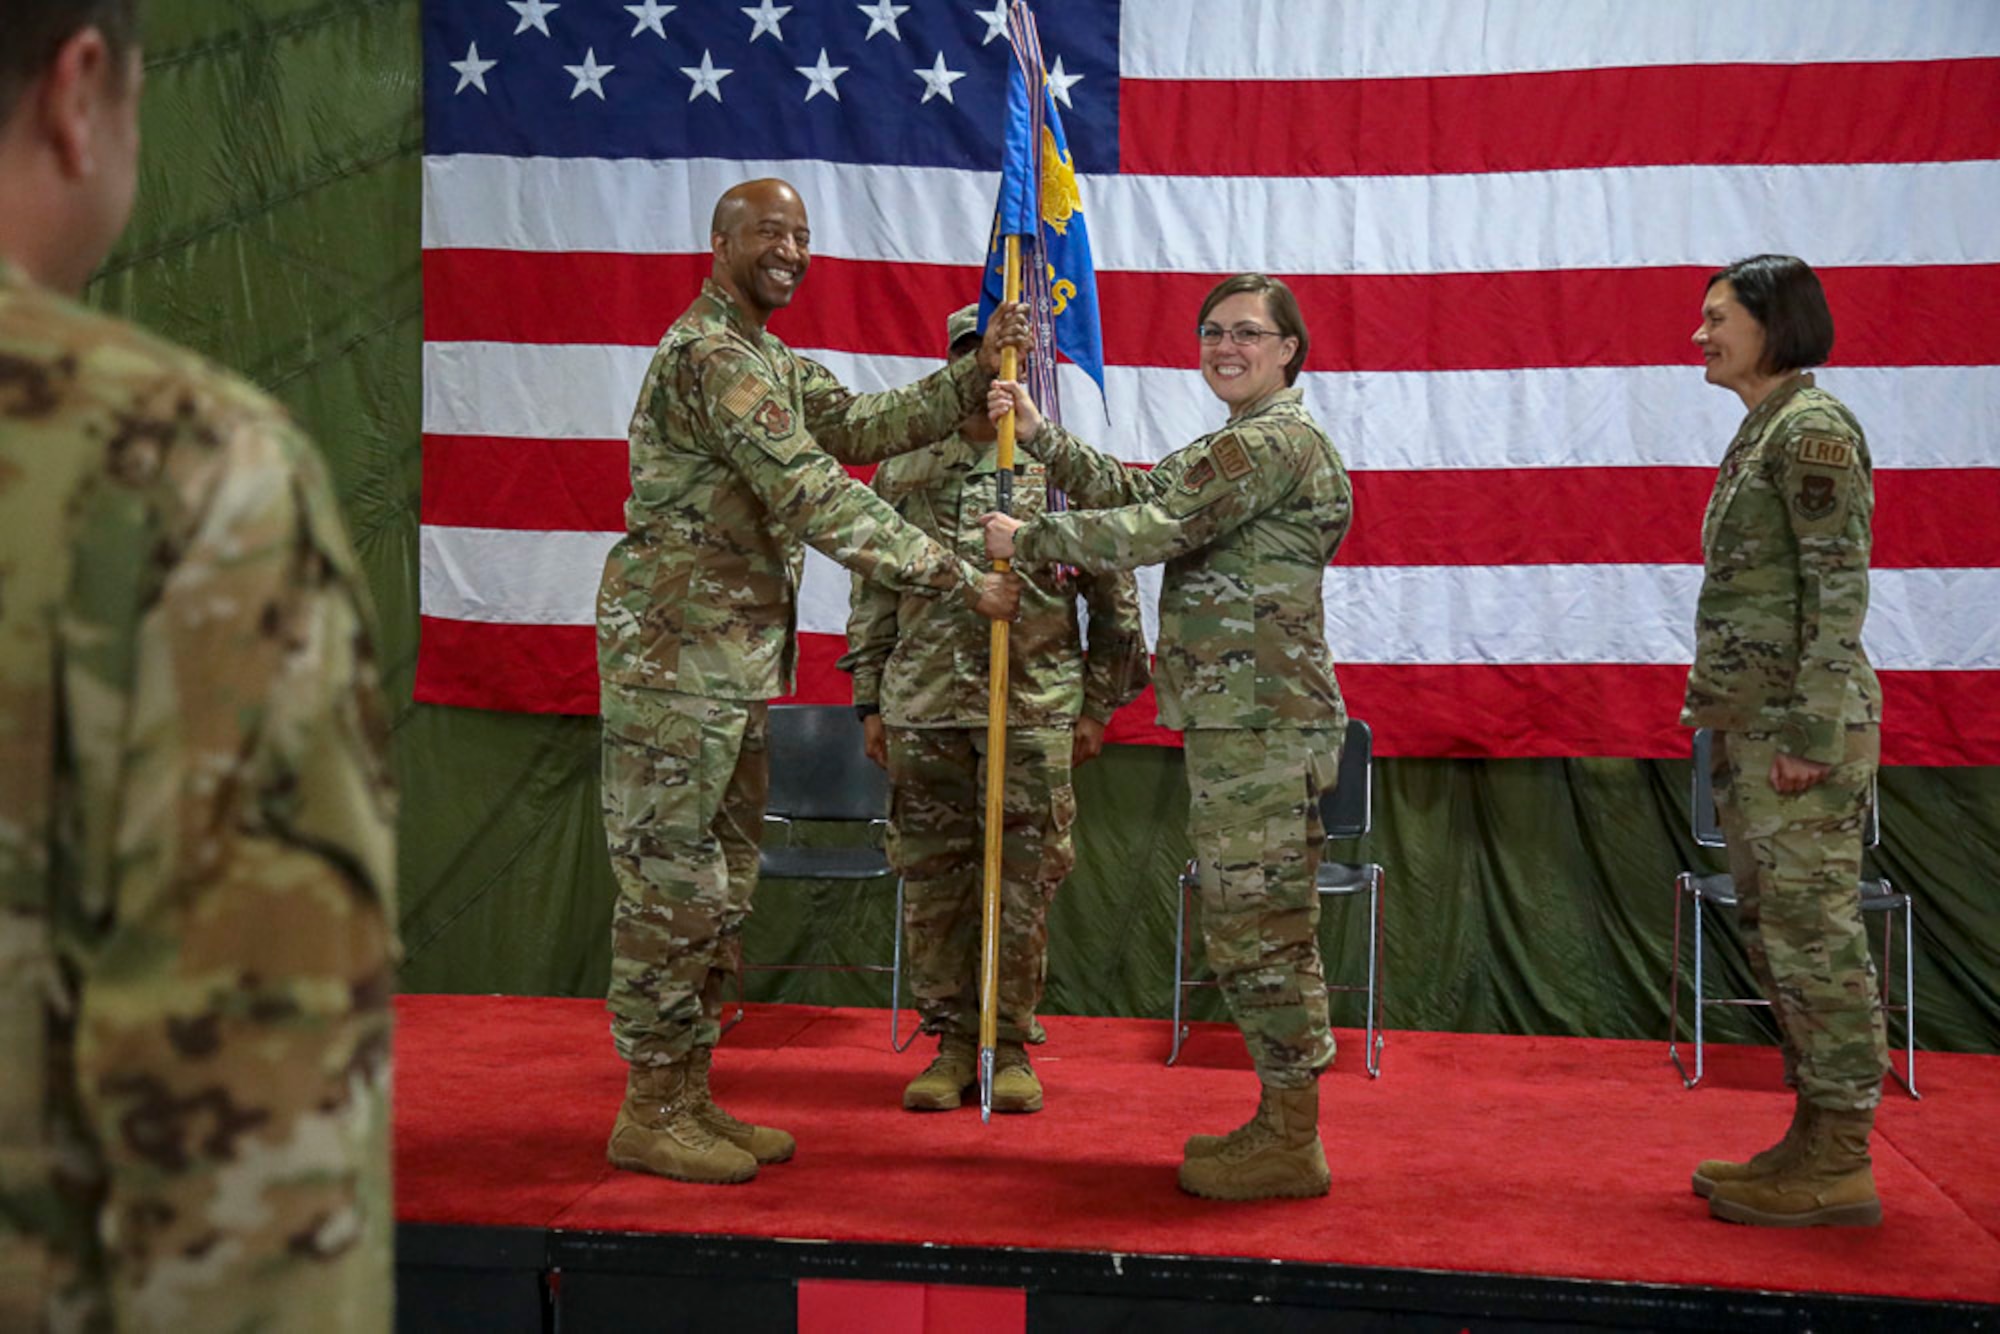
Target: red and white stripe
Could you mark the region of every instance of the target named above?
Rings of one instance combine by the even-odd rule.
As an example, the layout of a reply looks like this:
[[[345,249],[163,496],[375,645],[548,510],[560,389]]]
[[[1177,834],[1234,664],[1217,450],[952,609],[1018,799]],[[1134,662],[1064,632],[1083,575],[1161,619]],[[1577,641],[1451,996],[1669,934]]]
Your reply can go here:
[[[1708,271],[1762,249],[1802,254],[1824,277],[1840,332],[1821,380],[1863,420],[1878,468],[1875,570],[1866,641],[1889,690],[1886,758],[1901,763],[2000,763],[2000,226],[2000,8],[1980,0],[1771,4],[1735,14],[1601,0],[1312,6],[1273,0],[1127,2],[1122,47],[1122,174],[1083,179],[1105,319],[1106,396],[1065,366],[1064,397],[1077,432],[1137,465],[1152,462],[1219,423],[1186,335],[1201,294],[1223,273],[1258,268],[1292,280],[1314,332],[1305,393],[1355,473],[1357,525],[1326,581],[1328,636],[1352,703],[1388,754],[1683,754],[1674,716],[1691,647],[1701,508],[1741,404],[1704,383],[1688,341]],[[456,158],[426,159],[422,699],[505,708],[587,712],[596,702],[590,611],[603,554],[621,529],[627,419],[653,343],[705,274],[707,211],[720,190],[753,174],[797,183],[814,221],[816,259],[806,290],[772,329],[860,390],[904,383],[936,364],[943,315],[971,294],[991,213],[996,173],[797,162]],[[802,598],[805,696],[837,699],[847,576],[813,554]],[[1146,719],[1122,718],[1114,736],[1142,737]]]

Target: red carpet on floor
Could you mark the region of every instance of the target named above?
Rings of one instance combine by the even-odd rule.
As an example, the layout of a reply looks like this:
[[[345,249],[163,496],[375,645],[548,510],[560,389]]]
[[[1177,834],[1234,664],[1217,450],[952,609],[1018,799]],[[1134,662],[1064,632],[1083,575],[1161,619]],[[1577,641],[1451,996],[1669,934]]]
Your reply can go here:
[[[611,1170],[602,1155],[624,1082],[597,1000],[417,995],[399,997],[395,1111],[398,1217],[405,1222],[1211,1256],[2000,1303],[2000,1057],[1919,1053],[1917,1103],[1891,1084],[1878,1125],[1874,1164],[1886,1218],[1879,1229],[1758,1230],[1715,1222],[1688,1189],[1688,1171],[1702,1156],[1744,1156],[1780,1135],[1791,1110],[1772,1049],[1711,1046],[1705,1085],[1683,1092],[1662,1043],[1392,1032],[1380,1080],[1362,1072],[1359,1035],[1343,1030],[1340,1062],[1322,1082],[1321,1126],[1335,1185],[1323,1200],[1225,1205],[1184,1196],[1174,1182],[1184,1136],[1237,1125],[1254,1106],[1257,1089],[1239,1038],[1228,1026],[1198,1024],[1177,1068],[1164,1067],[1165,1022],[1048,1016],[1049,1041],[1033,1058],[1047,1090],[1044,1112],[981,1123],[976,1108],[922,1115],[900,1110],[901,1086],[928,1059],[928,1038],[900,1056],[889,1051],[887,1011],[756,1005],[717,1051],[713,1087],[730,1111],[794,1131],[799,1154],[741,1187],[699,1187]]]

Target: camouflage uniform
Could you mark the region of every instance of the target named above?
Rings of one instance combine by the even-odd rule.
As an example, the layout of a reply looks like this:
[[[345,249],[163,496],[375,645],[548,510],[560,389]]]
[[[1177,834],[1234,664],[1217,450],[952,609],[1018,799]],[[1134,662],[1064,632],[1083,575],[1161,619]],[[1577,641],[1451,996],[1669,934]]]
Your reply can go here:
[[[364,589],[319,459],[275,403],[196,357],[40,289],[0,261],[0,743],[0,1328],[387,1329],[392,1299],[388,1129],[394,846],[392,800]]]
[[[1860,641],[1867,606],[1872,494],[1870,455],[1859,424],[1844,406],[1801,374],[1774,391],[1746,417],[1723,460],[1704,523],[1705,572],[1696,615],[1696,650],[1681,721],[1717,729],[1716,792],[1752,968],[1777,1017],[1788,1074],[1809,1104],[1853,1112],[1877,1105],[1887,1048],[1858,894],[1863,823],[1879,755],[1881,689]],[[1834,766],[1823,780],[1802,794],[1778,795],[1768,777],[1777,752]]]
[[[903,595],[856,577],[842,668],[853,673],[856,706],[881,710],[894,789],[888,848],[905,881],[906,966],[925,1032],[976,1037],[991,623],[961,603]],[[1079,711],[1101,722],[1142,691],[1149,675],[1134,580],[1122,571],[1049,588],[1029,582],[1010,633],[997,1033],[1000,1041],[1038,1041],[1036,1017],[1046,971],[1048,905],[1075,861],[1070,831],[1076,807],[1070,781],[1072,732]],[[909,522],[972,560],[984,555],[979,515],[996,508],[997,446],[953,436],[928,449],[891,460],[877,469],[873,489]],[[1013,510],[1025,519],[1046,509],[1046,472],[1024,448],[1017,463]],[[1087,662],[1075,607],[1079,590],[1090,608]]]
[[[670,1066],[718,1040],[721,987],[753,892],[767,785],[765,700],[794,689],[796,598],[807,543],[850,568],[905,592],[973,601],[983,572],[913,529],[841,466],[875,461],[938,440],[983,401],[989,378],[971,357],[960,358],[914,385],[884,394],[856,395],[747,319],[729,295],[711,281],[662,340],[645,377],[631,425],[628,531],[608,556],[596,609],[604,728],[603,803],[619,898],[614,914],[610,1008],[617,1051],[629,1062]]]
[[[1265,1086],[1304,1088],[1334,1057],[1317,933],[1319,904],[1314,882],[1321,842],[1317,797],[1334,779],[1347,719],[1323,631],[1322,574],[1351,523],[1351,491],[1343,464],[1295,389],[1283,389],[1242,411],[1223,428],[1140,473],[1081,446],[1057,426],[1044,428],[1035,448],[1059,484],[1074,492],[1117,491],[1124,508],[1036,519],[1014,535],[1019,565],[1064,561],[1099,571],[1165,561],[1156,667],[1161,725],[1183,730],[1191,793],[1190,831],[1200,863],[1202,923],[1207,950]]]

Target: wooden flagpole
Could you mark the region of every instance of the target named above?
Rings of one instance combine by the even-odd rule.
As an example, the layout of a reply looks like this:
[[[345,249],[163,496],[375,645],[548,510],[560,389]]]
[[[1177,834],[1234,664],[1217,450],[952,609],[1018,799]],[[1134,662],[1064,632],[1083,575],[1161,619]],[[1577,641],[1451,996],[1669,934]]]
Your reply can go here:
[[[988,744],[986,762],[984,874],[982,895],[979,1040],[980,1099],[982,1122],[990,1122],[997,1042],[998,971],[1009,670],[1009,626],[1005,620],[994,620],[990,629]],[[996,506],[1000,513],[1011,515],[1016,423],[1012,409],[997,424]],[[1004,302],[1019,302],[1021,293],[1020,237],[1009,234],[1005,239]],[[1011,345],[1002,348],[1000,379],[1012,381],[1019,378],[1018,351]],[[1006,572],[1010,563],[1004,559],[993,560],[994,571]]]

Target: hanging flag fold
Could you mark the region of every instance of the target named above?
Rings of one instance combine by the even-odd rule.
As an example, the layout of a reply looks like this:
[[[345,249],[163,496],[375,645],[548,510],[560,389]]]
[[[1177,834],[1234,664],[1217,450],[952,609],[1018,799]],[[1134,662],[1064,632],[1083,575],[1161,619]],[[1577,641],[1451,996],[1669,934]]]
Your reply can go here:
[[[1044,61],[1033,16],[1021,0],[1012,0],[1008,8],[1008,36],[1014,55],[1009,74],[1001,182],[981,288],[980,319],[982,328],[1003,295],[1005,237],[1021,236],[1022,288],[1036,325],[1036,354],[1029,359],[1029,388],[1039,404],[1059,418],[1053,352],[1069,357],[1104,391],[1104,362],[1096,280],[1086,219],[1074,165]]]

